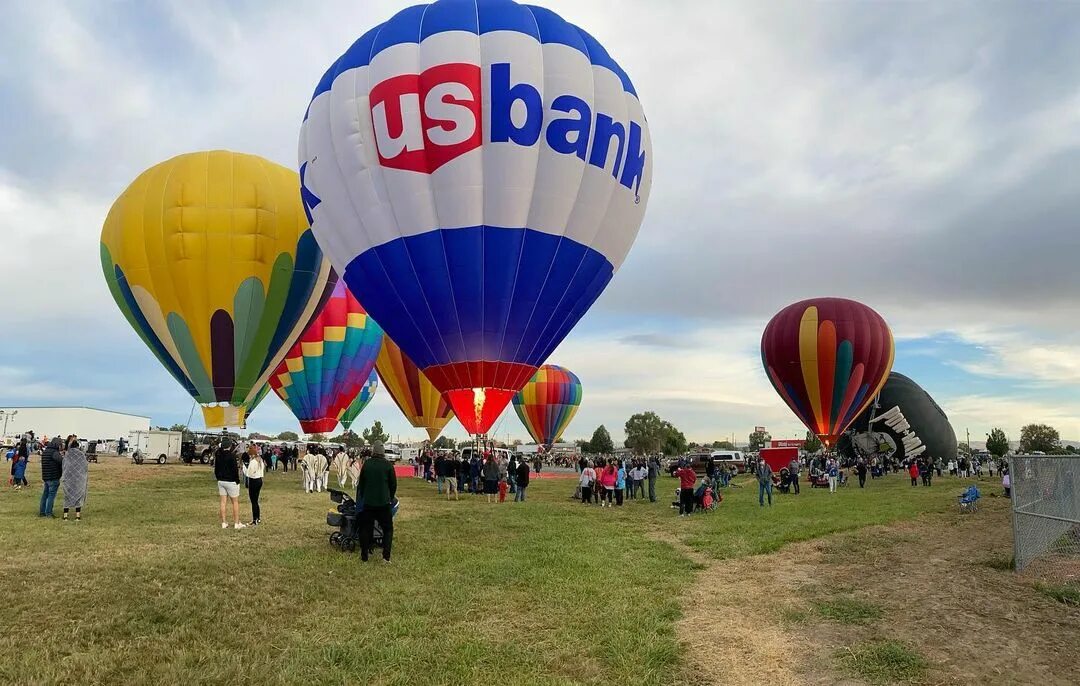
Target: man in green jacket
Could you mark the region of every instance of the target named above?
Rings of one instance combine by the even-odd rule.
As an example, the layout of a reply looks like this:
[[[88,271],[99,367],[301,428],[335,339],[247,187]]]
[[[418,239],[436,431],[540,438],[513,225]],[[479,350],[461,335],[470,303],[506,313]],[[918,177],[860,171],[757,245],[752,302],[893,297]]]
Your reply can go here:
[[[383,533],[383,559],[385,563],[390,563],[393,532],[393,519],[392,506],[396,493],[397,484],[394,468],[385,458],[384,445],[380,442],[374,442],[372,446],[372,455],[364,463],[358,478],[357,489],[357,501],[363,505],[359,523],[360,533],[361,559],[365,562],[368,560],[374,532],[374,523],[378,522]]]

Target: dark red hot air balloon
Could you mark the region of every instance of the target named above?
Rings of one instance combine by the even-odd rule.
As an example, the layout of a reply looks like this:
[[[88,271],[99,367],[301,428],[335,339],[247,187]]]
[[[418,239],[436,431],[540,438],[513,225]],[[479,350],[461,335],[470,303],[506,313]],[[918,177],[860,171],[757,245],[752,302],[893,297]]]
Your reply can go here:
[[[772,318],[762,335],[761,350],[763,365],[775,389],[806,426],[828,446],[834,446],[837,439],[873,400],[888,378],[894,358],[894,340],[888,325],[877,312],[863,304],[843,298],[818,298],[806,300],[787,306]]]

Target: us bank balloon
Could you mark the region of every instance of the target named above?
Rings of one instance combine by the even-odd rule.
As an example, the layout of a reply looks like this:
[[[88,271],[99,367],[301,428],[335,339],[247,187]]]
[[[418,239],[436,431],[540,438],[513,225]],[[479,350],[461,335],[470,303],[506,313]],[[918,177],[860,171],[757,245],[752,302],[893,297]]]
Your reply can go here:
[[[361,391],[371,376],[382,341],[382,329],[368,314],[340,280],[319,313],[288,352],[270,379],[270,386],[292,411],[306,434],[331,432],[335,429],[341,416]]]
[[[206,428],[244,427],[247,411],[262,398],[271,372],[314,316],[332,284],[332,271],[310,230],[297,191],[299,180],[294,172],[259,157],[225,151],[186,153],[145,170],[113,203],[101,233],[101,263],[113,299],[138,335],[177,381],[202,405]]]
[[[326,72],[316,87],[301,128],[298,153],[303,195],[316,237],[357,298],[449,402],[469,433],[484,432],[597,299],[625,258],[642,223],[653,175],[649,131],[636,90],[627,73],[593,36],[550,11],[505,0],[442,0],[405,9],[361,36]]]
[[[513,399],[513,406],[519,418],[537,444],[550,448],[552,444],[558,441],[578,411],[582,398],[582,386],[578,376],[566,368],[545,363]]]
[[[775,389],[806,426],[828,446],[835,446],[838,438],[852,422],[873,400],[887,380],[894,358],[894,344],[891,330],[879,314],[861,303],[841,298],[818,298],[798,302],[783,309],[769,322],[762,336],[761,351],[763,366]]]

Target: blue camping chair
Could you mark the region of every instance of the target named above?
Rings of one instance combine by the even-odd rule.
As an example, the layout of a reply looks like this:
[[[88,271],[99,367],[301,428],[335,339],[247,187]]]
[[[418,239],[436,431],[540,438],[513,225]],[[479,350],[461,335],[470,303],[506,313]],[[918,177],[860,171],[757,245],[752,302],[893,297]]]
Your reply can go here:
[[[981,496],[979,489],[976,485],[971,485],[964,493],[958,496],[958,507],[961,512],[976,512],[978,509],[978,501]]]

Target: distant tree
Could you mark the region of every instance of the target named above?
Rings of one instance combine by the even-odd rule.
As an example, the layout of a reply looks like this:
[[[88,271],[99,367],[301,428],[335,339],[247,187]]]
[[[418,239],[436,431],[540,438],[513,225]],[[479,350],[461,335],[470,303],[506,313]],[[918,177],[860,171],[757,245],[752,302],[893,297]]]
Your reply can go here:
[[[765,431],[755,431],[749,434],[748,449],[751,451],[756,451],[766,446],[766,445],[771,439],[771,435]]]
[[[524,443],[519,439],[514,439],[511,443],[512,448],[513,447],[518,447],[522,445]]]
[[[365,442],[371,444],[378,442],[386,443],[390,440],[390,435],[384,431],[382,424],[379,420],[375,420],[373,426],[369,429],[365,429],[362,435]]]
[[[683,455],[687,450],[688,446],[684,434],[670,423],[666,421],[662,421],[661,425],[662,431],[662,452],[666,455]]]
[[[283,431],[276,436],[276,440],[287,441],[296,441],[300,439],[297,433],[290,431]]]
[[[440,449],[454,449],[456,446],[456,441],[453,439],[446,436],[440,436],[431,444],[433,448]]]
[[[1080,449],[1070,444],[1065,446],[1062,450],[1063,454],[1070,455],[1080,454]]]
[[[971,449],[969,445],[965,443],[959,443],[957,449],[957,457],[970,457],[972,453]]]
[[[1057,430],[1047,424],[1029,424],[1021,428],[1020,449],[1021,454],[1031,454],[1035,452],[1042,452],[1050,455],[1060,449],[1060,436]]]
[[[176,432],[181,432],[183,435],[181,440],[190,441],[194,440],[194,435],[185,424],[173,424],[166,430]]]
[[[987,436],[986,445],[986,450],[996,457],[1003,457],[1009,451],[1009,445],[1007,437],[1004,431],[999,428],[993,428]]]
[[[731,441],[725,440],[719,440],[712,442],[711,447],[715,450],[735,450],[735,445]]]
[[[320,443],[327,442],[327,437],[322,433],[316,433],[311,435],[309,441],[315,443]]]
[[[624,445],[639,454],[643,454],[659,452],[662,446],[664,437],[663,422],[655,412],[649,411],[632,415],[626,422],[624,427],[626,437]]]
[[[604,425],[600,425],[594,432],[591,438],[588,442],[589,446],[588,452],[595,454],[605,454],[609,455],[614,453],[614,444],[608,431]]]
[[[257,432],[253,432],[249,434],[249,439],[257,441],[264,441],[271,440],[271,436]]]
[[[183,424],[173,424],[167,429],[170,431],[182,432],[187,430],[187,426]]]
[[[338,444],[342,444],[342,445],[346,443],[346,438],[345,433],[337,436],[333,436],[328,439],[328,442]]]
[[[822,449],[823,445],[821,441],[816,434],[808,430],[806,434],[803,450],[809,453],[817,453]]]

